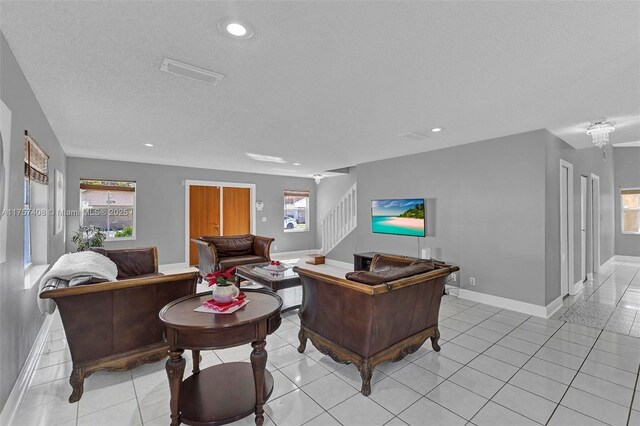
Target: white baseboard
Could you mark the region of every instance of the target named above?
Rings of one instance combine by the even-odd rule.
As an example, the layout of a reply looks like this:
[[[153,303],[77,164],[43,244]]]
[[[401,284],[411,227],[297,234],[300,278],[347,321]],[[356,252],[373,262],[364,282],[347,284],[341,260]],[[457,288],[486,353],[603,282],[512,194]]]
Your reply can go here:
[[[588,272],[587,275],[587,279],[588,281],[592,281],[594,280],[594,276],[593,272]]]
[[[581,291],[583,290],[584,284],[582,280],[580,280],[572,285],[570,288],[569,294],[572,296],[577,294]]]
[[[528,315],[532,315],[544,318],[547,318],[557,311],[562,305],[562,297],[560,297],[546,306],[537,305],[492,295],[476,292],[461,288],[459,291],[458,297],[468,300],[518,312]]]
[[[320,249],[310,249],[306,250],[302,250],[286,252],[274,252],[270,253],[270,257],[275,260],[283,260],[295,257],[301,257],[310,254],[315,254],[320,252]]]
[[[12,424],[21,402],[34,374],[39,356],[46,342],[46,338],[53,319],[53,315],[47,315],[38,333],[29,353],[22,369],[0,414],[0,425],[7,425]]]
[[[353,270],[354,266],[352,263],[345,262],[331,259],[325,259],[325,263],[329,265],[335,266],[346,269]]]
[[[452,296],[459,296],[459,287],[451,285],[445,285],[445,289],[447,293],[448,294]]]
[[[600,270],[605,267],[617,260],[615,255],[614,255],[606,261],[600,265]]]
[[[616,261],[636,262],[640,262],[640,256],[633,256],[619,255],[615,255],[614,257]]]
[[[545,307],[546,313],[546,318],[549,318],[554,314],[560,309],[563,307],[563,298],[564,297],[560,296]]]

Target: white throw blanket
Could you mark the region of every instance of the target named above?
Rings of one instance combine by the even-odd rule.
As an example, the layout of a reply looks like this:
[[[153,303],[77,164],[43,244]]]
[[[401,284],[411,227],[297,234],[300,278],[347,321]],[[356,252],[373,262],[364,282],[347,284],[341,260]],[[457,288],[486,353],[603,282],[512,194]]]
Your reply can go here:
[[[116,264],[107,257],[101,254],[90,251],[85,251],[65,254],[58,259],[58,260],[40,280],[38,295],[46,285],[49,280],[55,278],[68,281],[79,276],[91,276],[98,279],[102,279],[110,281],[115,281],[118,273]],[[39,307],[43,313],[47,311],[43,300],[38,297]]]

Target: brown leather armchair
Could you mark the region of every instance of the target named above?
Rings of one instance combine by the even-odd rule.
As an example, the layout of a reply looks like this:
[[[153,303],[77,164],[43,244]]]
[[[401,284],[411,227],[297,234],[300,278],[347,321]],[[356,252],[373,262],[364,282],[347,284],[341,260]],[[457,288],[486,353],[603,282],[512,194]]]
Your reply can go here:
[[[275,239],[247,234],[236,236],[202,236],[201,238],[191,239],[196,245],[198,249],[199,259],[199,267],[202,278],[212,271],[220,269],[228,269],[234,266],[270,261],[270,246]]]
[[[460,269],[456,266],[399,256],[375,255],[369,271],[360,271],[347,274],[348,280],[297,267],[293,269],[300,275],[303,288],[303,296],[299,314],[301,322],[299,336],[300,345],[297,351],[304,352],[308,338],[318,350],[340,363],[354,363],[359,370],[362,380],[361,393],[366,396],[371,393],[370,381],[375,366],[387,361],[397,361],[418,350],[427,339],[431,337],[433,349],[439,351],[438,317],[441,298],[446,279],[449,274]]]
[[[167,356],[168,347],[163,339],[164,327],[158,316],[160,310],[171,301],[195,293],[198,272],[163,275],[158,273],[157,248],[108,250],[102,249],[93,250],[109,257],[118,266],[118,281],[68,286],[68,281],[52,280],[54,284],[46,286],[40,294],[40,298],[54,300],[60,312],[73,363],[70,381],[73,391],[69,399],[72,404],[82,397],[84,379],[97,370],[120,371],[128,370],[143,364],[159,361]]]

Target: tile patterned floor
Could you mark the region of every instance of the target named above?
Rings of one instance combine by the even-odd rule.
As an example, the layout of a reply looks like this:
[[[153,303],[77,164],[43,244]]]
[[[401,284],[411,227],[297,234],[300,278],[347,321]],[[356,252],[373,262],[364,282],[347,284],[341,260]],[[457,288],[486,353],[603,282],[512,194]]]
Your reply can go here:
[[[603,268],[593,281],[585,283],[584,288],[580,293],[574,296],[570,296],[565,299],[563,308],[557,313],[552,318],[633,336],[640,337],[640,262],[624,261],[612,261]]]
[[[441,307],[441,353],[434,353],[429,343],[400,362],[382,365],[375,370],[370,398],[359,394],[359,375],[355,367],[338,364],[320,353],[310,344],[304,354],[296,352],[298,319],[295,311],[286,313],[281,328],[268,338],[268,368],[274,376],[275,390],[266,408],[268,425],[458,425],[533,425],[640,424],[640,394],[637,385],[640,362],[640,338],[552,319],[546,320],[446,296]],[[123,373],[96,373],[85,381],[85,394],[78,403],[68,404],[71,362],[60,320],[55,318],[31,385],[26,394],[14,423],[21,426],[42,425],[167,425],[169,417],[169,392],[163,362],[145,366]],[[251,347],[243,347],[204,352],[202,366],[248,359]],[[251,426],[254,418],[248,417],[234,424]]]

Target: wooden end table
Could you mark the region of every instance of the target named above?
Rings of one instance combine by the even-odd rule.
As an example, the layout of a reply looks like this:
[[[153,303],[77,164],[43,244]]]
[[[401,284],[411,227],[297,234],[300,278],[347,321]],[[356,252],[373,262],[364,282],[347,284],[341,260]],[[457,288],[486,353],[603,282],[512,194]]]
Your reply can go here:
[[[281,322],[280,311],[283,300],[276,294],[267,290],[244,290],[250,303],[232,314],[225,315],[221,314],[194,312],[204,301],[211,299],[211,292],[187,296],[170,303],[163,308],[159,315],[166,327],[166,340],[169,346],[169,358],[165,364],[170,388],[171,425],[176,426],[182,423],[193,425],[221,425],[241,419],[255,412],[255,425],[262,425],[264,421],[264,404],[273,391],[273,377],[266,369],[267,356],[265,338],[279,327]],[[237,362],[220,364],[200,370],[200,350],[227,348],[249,343],[253,346],[249,362]],[[193,350],[193,375],[182,381],[186,362],[182,355],[185,349]]]

